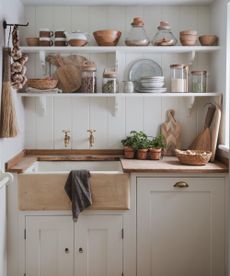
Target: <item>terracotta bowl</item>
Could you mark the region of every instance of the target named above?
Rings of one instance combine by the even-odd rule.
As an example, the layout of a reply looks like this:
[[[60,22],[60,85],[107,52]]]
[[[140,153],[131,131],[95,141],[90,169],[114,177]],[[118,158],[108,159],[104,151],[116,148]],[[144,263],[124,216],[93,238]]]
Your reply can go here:
[[[94,37],[96,41],[99,46],[116,46],[119,40],[122,33],[120,31],[112,30],[101,30],[93,32]]]
[[[30,87],[41,90],[53,89],[56,88],[58,81],[54,79],[28,79],[27,84],[28,87]]]
[[[80,47],[85,46],[88,42],[85,40],[76,39],[72,39],[68,41],[68,44],[71,46],[75,46]]]
[[[214,46],[218,44],[218,37],[215,35],[201,35],[203,36],[199,36],[199,40],[201,45],[204,46]]]
[[[28,37],[27,39],[26,37],[26,42],[28,46],[39,46],[39,38],[37,37]]]

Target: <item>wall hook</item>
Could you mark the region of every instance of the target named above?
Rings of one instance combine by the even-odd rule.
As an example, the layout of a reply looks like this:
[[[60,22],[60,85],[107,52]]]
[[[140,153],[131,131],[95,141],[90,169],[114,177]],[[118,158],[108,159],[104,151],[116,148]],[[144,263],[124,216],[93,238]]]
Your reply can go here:
[[[25,24],[15,24],[7,23],[7,22],[5,19],[3,22],[3,28],[5,29],[9,26],[20,26],[25,27],[29,26],[29,22],[28,22]]]

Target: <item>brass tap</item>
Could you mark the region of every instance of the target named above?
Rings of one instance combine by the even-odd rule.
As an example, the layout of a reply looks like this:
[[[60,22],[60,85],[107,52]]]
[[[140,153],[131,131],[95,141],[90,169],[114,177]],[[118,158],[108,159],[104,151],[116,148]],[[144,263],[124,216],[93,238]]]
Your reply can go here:
[[[88,129],[87,132],[91,133],[89,135],[89,139],[88,137],[90,147],[93,147],[94,143],[95,140],[94,135],[93,133],[97,131],[93,129]]]
[[[61,131],[64,133],[64,146],[67,147],[69,146],[71,138],[70,135],[70,130],[65,130]]]

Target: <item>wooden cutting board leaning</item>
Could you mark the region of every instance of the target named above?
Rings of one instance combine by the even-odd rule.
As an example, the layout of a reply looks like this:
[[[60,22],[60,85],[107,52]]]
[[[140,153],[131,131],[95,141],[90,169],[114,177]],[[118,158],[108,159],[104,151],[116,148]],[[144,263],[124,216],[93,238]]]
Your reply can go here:
[[[62,90],[64,94],[65,93],[70,93],[75,92],[80,88],[81,84],[81,67],[83,63],[83,62],[87,61],[87,59],[81,56],[73,55],[66,57],[62,57],[59,55],[54,56],[50,55],[45,59],[51,64],[57,66],[57,68],[53,75],[53,78],[58,80],[58,88]]]
[[[176,148],[180,149],[181,143],[181,125],[178,123],[177,122],[175,118],[175,111],[173,110],[168,110],[167,112],[168,120],[161,125],[161,133],[163,136],[165,140],[166,146],[165,152],[164,154],[168,156],[174,156],[175,154],[175,150]]]

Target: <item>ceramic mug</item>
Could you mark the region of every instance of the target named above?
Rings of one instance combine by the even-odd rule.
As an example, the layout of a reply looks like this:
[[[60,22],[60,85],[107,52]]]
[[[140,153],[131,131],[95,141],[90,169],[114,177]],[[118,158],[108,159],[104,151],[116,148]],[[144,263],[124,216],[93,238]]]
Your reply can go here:
[[[65,34],[65,30],[63,29],[57,29],[55,32],[55,38],[65,38],[66,37]]]
[[[53,41],[49,38],[41,37],[43,38],[39,38],[39,46],[52,46],[53,45]]]
[[[43,37],[46,38],[44,37],[48,38],[53,36],[53,32],[51,31],[47,28],[43,28],[39,30],[39,36],[43,38]]]
[[[54,45],[57,46],[67,46],[67,43],[65,38],[59,37],[57,38],[55,38]]]

